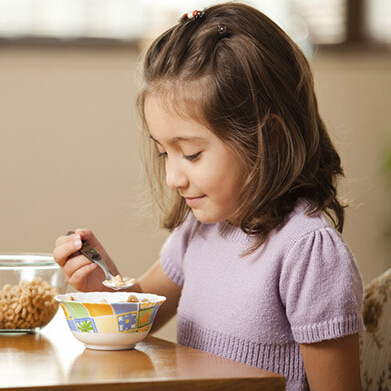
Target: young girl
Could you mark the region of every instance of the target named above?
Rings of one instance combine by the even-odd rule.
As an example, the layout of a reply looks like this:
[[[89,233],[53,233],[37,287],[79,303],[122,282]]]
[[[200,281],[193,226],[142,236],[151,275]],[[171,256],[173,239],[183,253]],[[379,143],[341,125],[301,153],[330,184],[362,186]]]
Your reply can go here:
[[[344,221],[344,207],[336,197],[336,181],[343,173],[338,155],[319,116],[310,68],[303,54],[285,33],[263,14],[244,4],[226,3],[184,15],[178,23],[155,40],[146,55],[144,70],[146,84],[139,97],[139,103],[146,130],[157,159],[155,172],[151,170],[153,190],[163,211],[163,226],[173,232],[161,250],[160,259],[131,290],[165,295],[168,299],[158,312],[154,325],[156,330],[176,314],[178,343],[282,374],[286,377],[287,390],[360,390],[358,334],[364,328],[360,313],[362,302],[362,283],[354,258],[340,235]],[[74,253],[81,248],[81,239],[86,239],[102,254],[115,275],[119,271],[91,231],[78,229],[75,235],[57,238],[54,256],[72,286],[81,291],[104,290],[102,271],[82,256]]]

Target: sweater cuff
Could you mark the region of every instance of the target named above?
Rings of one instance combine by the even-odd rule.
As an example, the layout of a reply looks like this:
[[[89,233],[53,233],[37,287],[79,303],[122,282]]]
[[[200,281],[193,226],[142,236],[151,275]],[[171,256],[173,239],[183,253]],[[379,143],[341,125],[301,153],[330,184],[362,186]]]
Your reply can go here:
[[[364,329],[364,324],[361,316],[353,315],[341,318],[335,318],[322,322],[306,326],[296,326],[292,327],[292,331],[294,338],[297,343],[314,343],[326,340],[338,338],[352,334],[361,333]]]
[[[171,263],[162,259],[161,258],[161,262],[162,268],[165,274],[176,284],[181,287],[183,286],[184,278],[182,272],[172,267]]]

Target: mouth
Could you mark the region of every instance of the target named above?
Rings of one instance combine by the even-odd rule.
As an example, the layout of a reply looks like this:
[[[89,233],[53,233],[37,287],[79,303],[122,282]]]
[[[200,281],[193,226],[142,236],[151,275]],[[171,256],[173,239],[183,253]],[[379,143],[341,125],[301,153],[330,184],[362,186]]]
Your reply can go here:
[[[203,196],[193,197],[184,197],[188,206],[191,207],[193,207],[197,205],[205,196],[206,195],[201,195]]]

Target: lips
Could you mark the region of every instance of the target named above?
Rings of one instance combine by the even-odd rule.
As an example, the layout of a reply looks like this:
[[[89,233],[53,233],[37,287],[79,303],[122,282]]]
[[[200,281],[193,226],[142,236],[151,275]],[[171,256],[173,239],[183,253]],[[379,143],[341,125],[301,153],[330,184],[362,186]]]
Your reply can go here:
[[[204,194],[203,196],[195,197],[184,197],[186,200],[186,202],[189,207],[193,207],[197,205],[205,196]]]

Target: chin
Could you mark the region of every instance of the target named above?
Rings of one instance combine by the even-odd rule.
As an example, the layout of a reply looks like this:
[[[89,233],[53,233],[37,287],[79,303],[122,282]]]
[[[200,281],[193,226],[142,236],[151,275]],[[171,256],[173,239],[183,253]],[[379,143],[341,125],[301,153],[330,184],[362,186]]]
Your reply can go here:
[[[206,216],[201,213],[198,212],[193,210],[193,213],[195,217],[200,223],[207,224],[213,224],[221,222],[226,220],[224,218],[220,218],[211,216]]]

